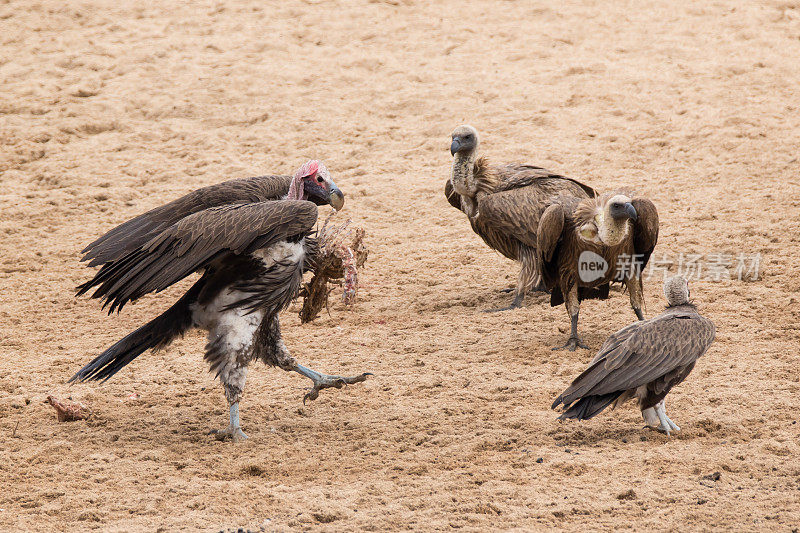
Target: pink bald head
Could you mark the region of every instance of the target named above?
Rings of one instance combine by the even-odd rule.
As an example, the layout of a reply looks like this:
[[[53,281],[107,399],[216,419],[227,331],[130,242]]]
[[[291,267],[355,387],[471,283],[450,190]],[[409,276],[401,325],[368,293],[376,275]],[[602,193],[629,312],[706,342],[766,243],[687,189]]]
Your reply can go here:
[[[309,160],[300,167],[295,173],[291,182],[287,198],[299,200],[305,199],[305,194],[303,184],[303,180],[308,177],[312,177],[316,174],[320,172],[320,166],[327,174],[327,170],[321,162],[317,160]]]
[[[290,183],[287,199],[298,200],[308,200],[318,205],[330,205],[338,210],[344,206],[344,196],[330,177],[330,173],[323,163],[317,160],[310,160],[302,165],[294,175]]]

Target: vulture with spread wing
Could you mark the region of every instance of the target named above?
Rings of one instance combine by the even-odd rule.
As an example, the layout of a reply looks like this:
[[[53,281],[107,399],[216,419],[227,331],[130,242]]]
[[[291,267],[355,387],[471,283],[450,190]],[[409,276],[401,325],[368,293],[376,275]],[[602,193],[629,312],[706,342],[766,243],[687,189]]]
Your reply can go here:
[[[693,369],[698,358],[706,352],[715,337],[715,325],[699,314],[696,307],[690,302],[688,283],[680,276],[665,281],[664,291],[668,301],[668,308],[660,315],[648,320],[633,323],[610,336],[591,363],[553,403],[552,409],[563,403],[565,410],[560,419],[576,418],[580,420],[592,418],[611,404],[616,405],[635,397],[647,425],[668,433],[681,430],[665,413],[665,398],[671,389],[683,381]]]
[[[321,162],[312,160],[301,166],[294,176],[266,176],[233,180],[201,189],[121,224],[85,248],[83,260],[101,267],[93,279],[77,288],[79,296],[96,287],[93,298],[102,298],[110,313],[150,292],[159,292],[197,271],[203,275],[171,308],[110,347],[74,375],[70,381],[107,380],[144,351],[161,348],[192,327],[208,331],[205,359],[222,382],[230,413],[229,427],[216,433],[237,440],[246,438],[240,427],[238,403],[244,389],[248,363],[256,359],[312,379],[313,387],[304,399],[315,399],[321,389],[365,381],[367,373],[352,377],[323,375],[298,364],[283,343],[277,314],[297,296],[304,271],[313,269],[317,243],[310,235],[317,221],[317,206],[329,204],[338,211],[344,205],[344,197]]]
[[[589,298],[608,298],[609,282],[622,282],[629,292],[630,303],[638,319],[643,320],[643,292],[641,274],[649,259],[657,242],[659,226],[657,210],[651,200],[621,193],[611,193],[594,198],[578,199],[573,196],[561,196],[553,200],[540,217],[537,235],[537,250],[538,267],[547,289],[551,291],[551,307],[564,303],[571,320],[571,333],[566,345],[555,349],[568,349],[573,351],[578,347],[589,349],[581,341],[577,330],[580,301]]]
[[[592,198],[597,195],[594,190],[574,179],[562,176],[536,166],[512,164],[501,166],[490,166],[484,157],[477,158],[478,134],[474,127],[463,125],[453,130],[450,150],[454,158],[451,176],[445,186],[445,194],[449,203],[466,214],[470,221],[473,231],[483,239],[488,246],[510,259],[520,262],[522,266],[511,306],[502,310],[520,307],[526,292],[535,288],[541,289],[541,277],[538,271],[536,258],[537,234],[540,218],[552,198],[561,195],[579,200]]]

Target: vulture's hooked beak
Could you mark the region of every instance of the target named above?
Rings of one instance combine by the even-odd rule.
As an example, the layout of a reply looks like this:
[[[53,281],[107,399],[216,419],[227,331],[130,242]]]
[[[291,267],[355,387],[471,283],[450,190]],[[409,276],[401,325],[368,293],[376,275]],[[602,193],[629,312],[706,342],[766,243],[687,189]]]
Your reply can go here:
[[[337,211],[341,210],[344,204],[344,195],[340,189],[331,181],[330,185],[330,189],[329,204]]]
[[[461,147],[461,143],[459,139],[457,138],[453,138],[450,149],[451,156],[453,156],[458,152]]]
[[[638,215],[634,207],[631,203],[626,203],[624,207],[625,211],[625,215],[631,220],[636,221],[638,221]]]

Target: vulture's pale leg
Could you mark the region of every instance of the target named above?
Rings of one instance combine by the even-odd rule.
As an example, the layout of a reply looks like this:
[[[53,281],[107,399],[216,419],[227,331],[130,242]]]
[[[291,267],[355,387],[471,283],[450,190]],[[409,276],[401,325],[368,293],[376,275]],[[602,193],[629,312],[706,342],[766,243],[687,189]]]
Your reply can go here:
[[[239,367],[228,371],[220,376],[223,380],[225,395],[229,405],[229,425],[226,429],[218,430],[212,430],[209,434],[214,434],[218,439],[223,440],[230,437],[233,442],[239,442],[249,438],[242,430],[240,426],[239,409],[239,401],[243,392],[246,377],[247,367]]]
[[[311,391],[304,396],[303,401],[316,399],[320,390],[328,388],[341,388],[345,385],[363,382],[370,373],[364,373],[358,376],[348,377],[322,374],[297,363],[283,342],[280,330],[280,324],[277,317],[273,317],[267,324],[266,328],[262,330],[264,337],[259,345],[260,355],[268,364],[275,365],[286,371],[294,371],[312,380],[313,384]]]
[[[553,350],[565,350],[574,351],[579,347],[585,349],[589,349],[589,347],[583,343],[578,334],[579,301],[577,293],[577,285],[574,285],[569,291],[565,303],[566,308],[571,320],[571,332],[566,344],[562,346],[553,348]]]
[[[318,397],[319,391],[329,388],[341,388],[345,385],[366,381],[367,376],[372,375],[371,373],[363,373],[359,376],[347,377],[322,374],[299,364],[295,364],[290,370],[294,371],[312,380],[313,384],[311,391],[304,395],[303,401],[305,405],[306,400],[313,400]]]
[[[660,420],[657,414],[655,409],[653,407],[642,410],[641,412],[647,426],[655,429],[659,426]]]
[[[247,362],[251,357],[254,338],[263,318],[263,312],[259,311],[250,313],[237,308],[227,309],[229,305],[238,301],[245,295],[241,292],[225,289],[213,301],[203,307],[196,308],[193,317],[196,324],[208,330],[208,340],[204,359],[209,363],[211,371],[216,373],[222,384],[229,408],[229,425],[226,429],[210,431],[220,439],[230,438],[234,441],[240,441],[247,438],[240,428],[239,411],[239,402],[245,386],[247,371]]]
[[[212,430],[209,434],[214,434],[220,441],[230,437],[233,442],[241,442],[249,437],[241,430],[239,416],[239,401],[230,405],[229,410],[229,414],[230,420],[228,428],[221,430]]]
[[[665,408],[665,400],[660,401],[655,407],[656,413],[657,413],[661,423],[658,429],[664,432],[668,435],[670,435],[670,431],[680,431],[680,428],[666,415]]]

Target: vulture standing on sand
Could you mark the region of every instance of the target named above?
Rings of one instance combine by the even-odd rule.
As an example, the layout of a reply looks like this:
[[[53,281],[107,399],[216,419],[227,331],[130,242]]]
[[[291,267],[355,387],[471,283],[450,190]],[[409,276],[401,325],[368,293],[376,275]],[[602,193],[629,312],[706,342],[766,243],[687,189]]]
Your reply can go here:
[[[109,314],[148,293],[159,292],[197,271],[203,275],[170,309],[114,344],[75,374],[70,381],[107,380],[144,351],[161,348],[192,327],[208,330],[205,358],[223,384],[231,420],[228,428],[214,433],[237,441],[246,438],[240,427],[238,403],[244,389],[248,363],[255,359],[310,378],[314,386],[304,399],[315,399],[321,389],[364,381],[368,374],[350,377],[324,375],[299,365],[290,354],[281,337],[278,315],[297,295],[304,271],[313,269],[317,243],[310,235],[317,221],[317,206],[329,204],[339,211],[345,199],[320,161],[306,162],[293,176],[267,176],[233,180],[203,188],[139,216],[113,229],[82,250],[90,266],[102,266],[93,279],[78,287],[78,296],[97,286],[92,296],[110,304]]]
[[[643,292],[641,275],[657,242],[659,226],[657,210],[652,202],[645,198],[629,196],[621,193],[612,193],[593,198],[579,199],[573,196],[560,196],[554,199],[540,217],[537,234],[537,249],[538,266],[546,287],[551,291],[551,307],[564,303],[571,320],[571,333],[566,345],[555,349],[568,349],[573,351],[578,347],[589,349],[581,341],[577,330],[580,301],[590,298],[608,298],[609,283],[613,281],[624,283],[629,293],[630,303],[638,319],[643,320]]]
[[[551,198],[561,195],[577,199],[592,199],[596,194],[592,188],[573,179],[562,176],[536,166],[513,164],[498,166],[489,165],[484,157],[477,158],[477,150],[479,143],[477,131],[471,126],[463,125],[453,130],[450,151],[454,158],[451,177],[445,185],[445,194],[449,203],[466,214],[474,231],[493,249],[510,259],[519,261],[522,267],[519,276],[512,305],[498,311],[520,307],[526,292],[534,288],[541,289],[536,259],[537,233],[540,217]]]
[[[690,373],[699,357],[705,353],[715,337],[715,325],[699,314],[696,307],[689,301],[690,292],[686,280],[678,276],[665,281],[664,291],[668,302],[668,308],[660,315],[651,319],[633,323],[610,336],[588,367],[553,403],[552,409],[563,403],[566,409],[559,419],[576,418],[580,420],[592,418],[611,404],[615,406],[635,396],[647,425],[669,433],[681,429],[665,414],[665,398],[671,389],[683,381]]]

